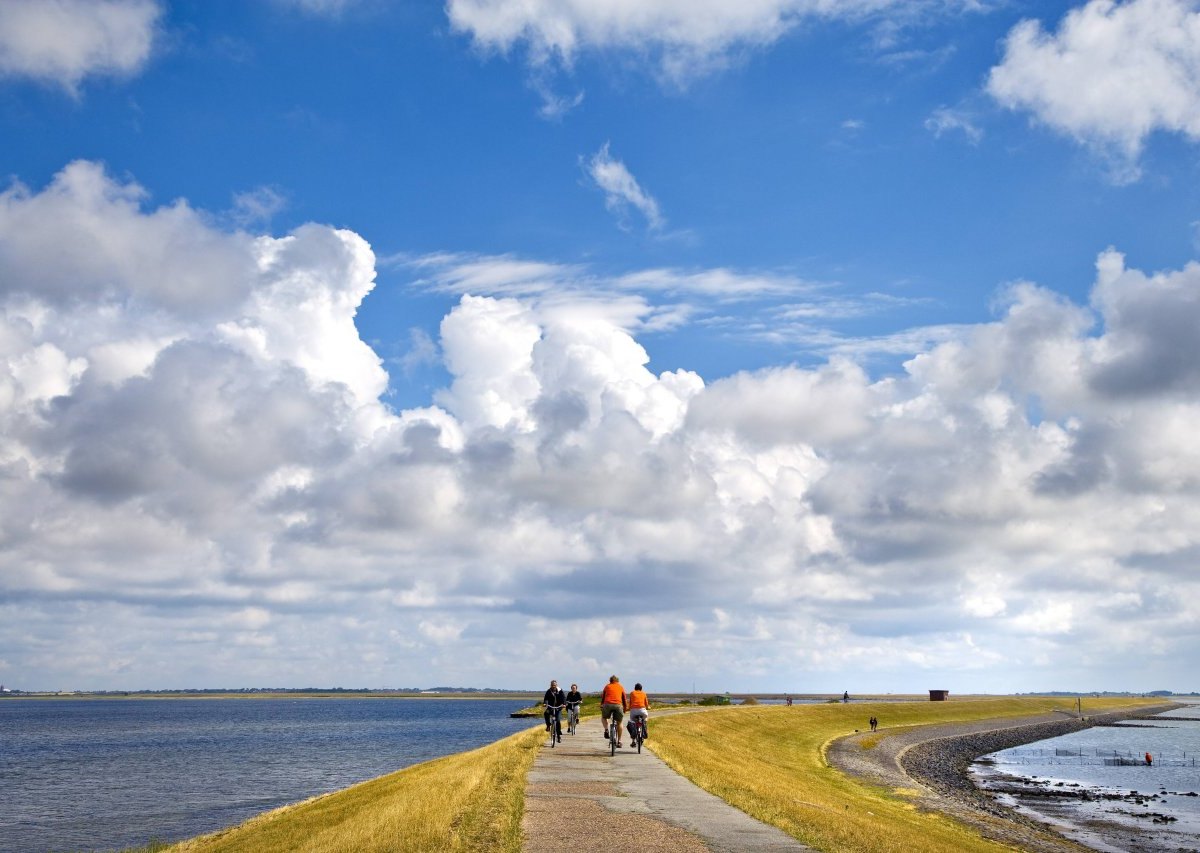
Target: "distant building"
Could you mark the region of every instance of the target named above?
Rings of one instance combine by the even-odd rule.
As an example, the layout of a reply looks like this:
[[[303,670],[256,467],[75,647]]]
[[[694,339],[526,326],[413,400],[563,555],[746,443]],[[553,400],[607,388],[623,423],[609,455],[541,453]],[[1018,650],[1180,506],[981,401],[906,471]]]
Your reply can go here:
[[[946,701],[949,695],[950,690],[937,690],[931,689],[929,692],[930,701]]]

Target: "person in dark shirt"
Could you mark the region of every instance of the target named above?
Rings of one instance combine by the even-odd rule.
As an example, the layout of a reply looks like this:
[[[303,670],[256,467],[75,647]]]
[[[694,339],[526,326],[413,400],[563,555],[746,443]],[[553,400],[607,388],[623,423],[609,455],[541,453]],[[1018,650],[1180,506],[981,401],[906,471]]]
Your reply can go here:
[[[582,693],[579,690],[577,684],[572,684],[570,689],[566,694],[565,699],[568,712],[568,720],[572,719],[571,715],[573,714],[576,721],[577,721],[583,699]]]
[[[562,709],[566,702],[566,694],[559,688],[556,680],[552,680],[548,690],[544,693],[543,703],[545,707],[544,716],[547,731],[552,731],[552,736],[561,743],[561,717]],[[553,720],[553,730],[551,726],[551,720]]]

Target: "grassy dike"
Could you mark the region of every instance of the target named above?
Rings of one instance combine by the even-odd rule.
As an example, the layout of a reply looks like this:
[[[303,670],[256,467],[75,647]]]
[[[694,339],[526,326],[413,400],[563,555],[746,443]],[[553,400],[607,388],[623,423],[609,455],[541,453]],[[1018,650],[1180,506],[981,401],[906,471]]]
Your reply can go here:
[[[348,788],[259,815],[238,826],[190,839],[164,849],[175,853],[375,853],[427,853],[431,851],[496,851],[520,853],[525,778],[545,735],[540,725],[483,747],[419,764]]]
[[[1012,849],[985,839],[969,827],[942,815],[918,811],[901,791],[866,785],[828,766],[824,750],[836,738],[866,729],[869,716],[879,717],[882,738],[893,728],[1004,717],[1032,716],[1055,710],[1074,711],[1074,699],[1041,697],[957,699],[948,702],[866,703],[783,706],[744,706],[656,717],[651,729],[651,746],[675,771],[752,816],[781,829],[816,850],[844,853],[997,851]],[[1161,704],[1161,700],[1115,698],[1084,700],[1085,714],[1120,708]]]
[[[946,851],[999,851],[1012,849],[983,839],[974,830],[942,815],[919,812],[902,792],[862,784],[827,765],[824,750],[833,739],[864,729],[872,714],[881,720],[880,738],[901,727],[1005,717],[1015,718],[1074,708],[1074,699],[1041,697],[1014,698],[956,699],[946,703],[894,702],[781,706],[738,706],[653,715],[651,746],[678,773],[751,815],[776,826],[815,849],[826,851]],[[169,846],[144,847],[141,852],[168,850],[177,853],[322,853],[390,851],[520,851],[525,779],[545,736],[540,721],[530,729],[483,747],[420,764],[338,791],[256,816],[240,825]],[[1161,704],[1161,700],[1113,698],[1085,700],[1085,713]],[[585,717],[599,711],[586,706]]]

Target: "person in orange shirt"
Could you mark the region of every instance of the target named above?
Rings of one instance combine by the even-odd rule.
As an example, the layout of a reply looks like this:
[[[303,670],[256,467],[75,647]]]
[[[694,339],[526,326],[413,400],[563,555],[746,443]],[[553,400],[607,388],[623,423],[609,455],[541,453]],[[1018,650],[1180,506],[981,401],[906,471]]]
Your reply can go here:
[[[609,738],[608,727],[608,721],[611,717],[616,721],[617,747],[621,749],[621,723],[628,708],[628,697],[616,674],[610,676],[609,683],[602,689],[601,696],[602,723],[604,727],[604,736]]]
[[[630,720],[629,727],[631,738],[634,738],[634,727],[639,720],[648,721],[648,714],[650,703],[641,683],[636,683],[634,689],[629,693],[628,702]]]

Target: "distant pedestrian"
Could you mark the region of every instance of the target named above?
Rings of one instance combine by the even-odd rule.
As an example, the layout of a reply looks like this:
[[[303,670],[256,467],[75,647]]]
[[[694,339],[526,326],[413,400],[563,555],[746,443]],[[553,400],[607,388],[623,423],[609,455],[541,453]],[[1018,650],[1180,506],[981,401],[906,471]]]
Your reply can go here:
[[[793,704],[792,699],[790,696],[785,694],[785,698],[786,704],[789,708]]]
[[[850,699],[848,692],[849,691],[845,691],[842,698],[843,703],[848,703]]]
[[[1146,766],[1152,766],[1152,756],[1150,752],[1146,752],[1144,756]]]
[[[872,716],[869,720],[870,730],[873,732],[877,730],[878,721],[876,717]]]

